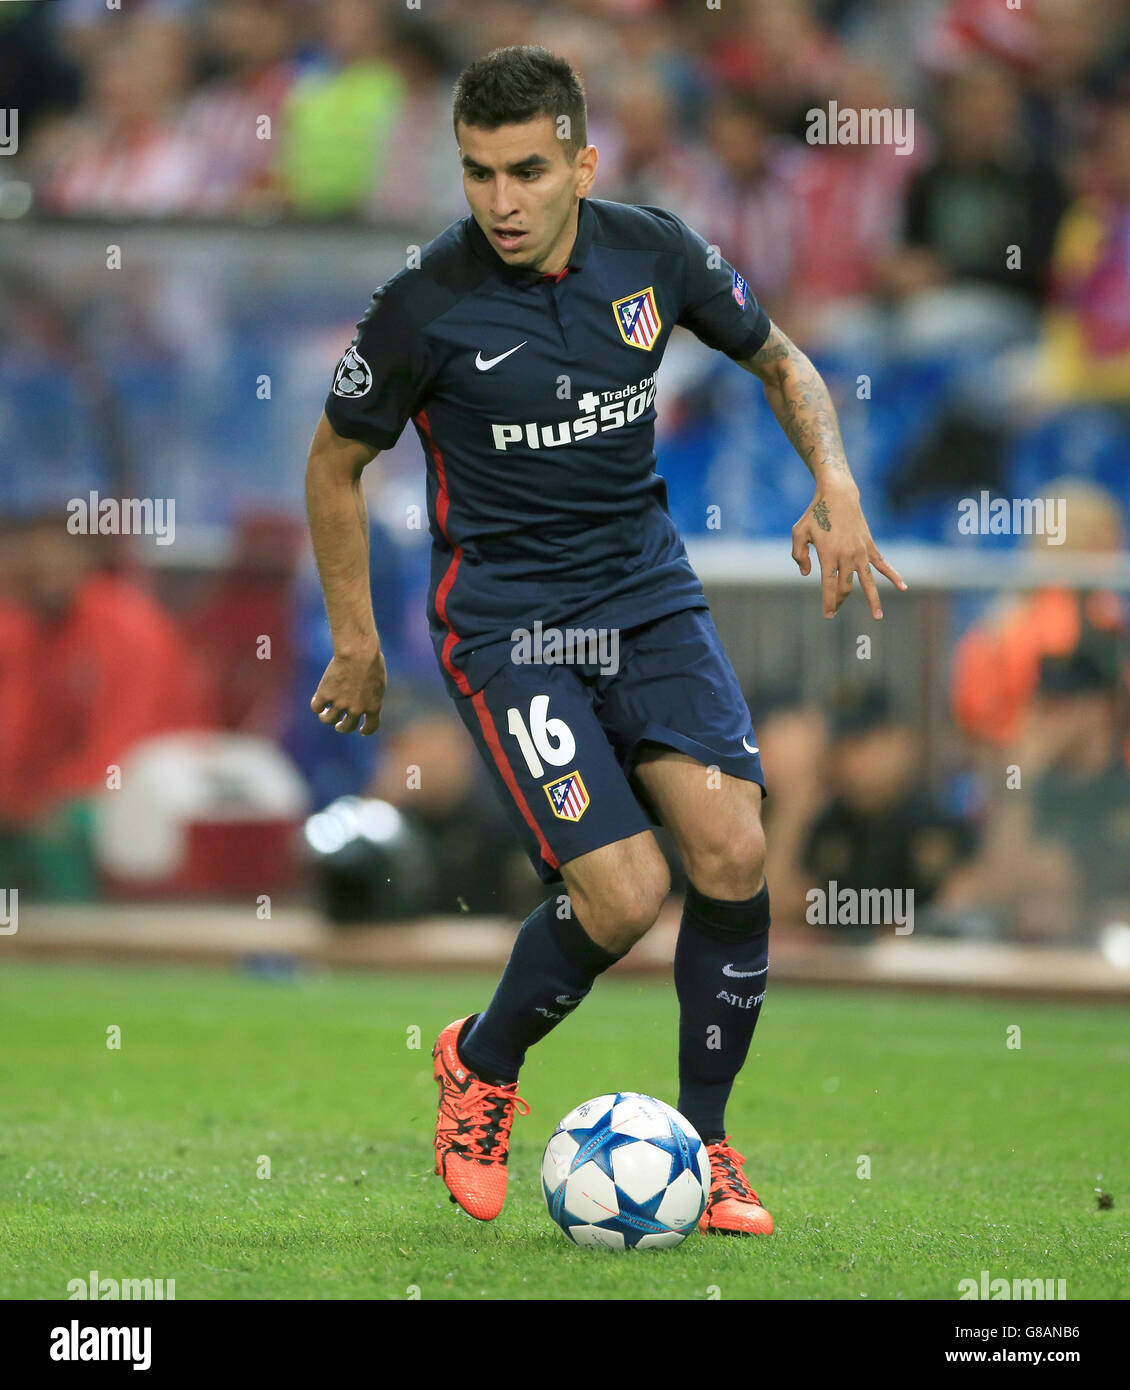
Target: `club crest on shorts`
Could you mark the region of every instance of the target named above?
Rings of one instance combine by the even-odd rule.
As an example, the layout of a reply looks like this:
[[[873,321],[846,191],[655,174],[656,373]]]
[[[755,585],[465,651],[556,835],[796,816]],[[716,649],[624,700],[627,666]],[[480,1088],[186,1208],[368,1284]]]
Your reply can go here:
[[[618,328],[624,341],[630,345],[645,350],[651,349],[662,327],[653,289],[651,286],[644,290],[614,301],[612,307]]]
[[[575,771],[543,785],[554,815],[560,819],[574,822],[579,821],[591,801],[579,772]]]
[[[339,364],[335,376],[333,387],[334,394],[346,398],[355,398],[365,395],[374,383],[370,366],[354,347],[350,347]]]

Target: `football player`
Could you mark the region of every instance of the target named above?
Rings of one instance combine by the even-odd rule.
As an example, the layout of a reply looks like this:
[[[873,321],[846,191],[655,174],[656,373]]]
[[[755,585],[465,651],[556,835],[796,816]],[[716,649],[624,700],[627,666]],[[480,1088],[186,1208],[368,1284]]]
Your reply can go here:
[[[882,616],[874,570],[907,587],[875,547],[846,458],[831,397],[811,362],[767,316],[739,272],[671,211],[593,199],[598,152],[587,140],[584,88],[570,64],[536,46],[499,49],[469,65],[455,86],[454,128],[469,211],[377,290],[337,371],[308,456],[308,513],[335,652],[311,702],[318,719],[344,733],[376,731],[387,678],[369,595],[362,469],[412,421],[424,451],[432,548],[429,618],[436,655],[449,691],[544,882],[565,884],[526,919],[490,1003],[442,1030],[433,1053],[440,1098],[435,1138],[436,1169],[460,1206],[482,1221],[498,1216],[504,1201],[514,1111],[527,1112],[516,1083],[528,1050],[579,1008],[598,978],[653,926],[671,884],[652,824],[670,829],[689,880],[673,969],[680,1010],[678,1107],[708,1144],[713,1185],[700,1229],[739,1234],[770,1233],[773,1224],[726,1133],[725,1104],[749,1049],[766,991],[770,910],[760,809],[765,783],[751,716],[667,507],[654,447],[656,372],[677,323],[760,379],[781,428],[814,477],[814,498],[792,531],[792,556],[805,576],[816,546],[825,616],[833,617],[858,577],[873,618]]]

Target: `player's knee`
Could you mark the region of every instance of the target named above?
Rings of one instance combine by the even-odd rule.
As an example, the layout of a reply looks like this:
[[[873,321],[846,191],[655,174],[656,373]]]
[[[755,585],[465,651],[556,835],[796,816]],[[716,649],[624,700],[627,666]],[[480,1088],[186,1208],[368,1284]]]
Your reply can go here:
[[[645,865],[623,866],[621,873],[610,874],[598,887],[580,895],[573,893],[574,903],[580,921],[589,935],[606,949],[618,953],[626,951],[648,932],[657,919],[671,886],[669,869],[657,847],[655,857]]]
[[[693,846],[688,846],[685,853],[687,874],[700,892],[708,896],[727,901],[742,901],[754,895],[759,889],[764,876],[766,844],[764,832],[758,817],[750,817],[737,826],[731,826],[724,835],[708,835]]]
[[[626,888],[606,904],[601,915],[601,924],[607,948],[618,953],[627,951],[649,931],[657,919],[670,886],[669,876],[664,884],[649,883]]]

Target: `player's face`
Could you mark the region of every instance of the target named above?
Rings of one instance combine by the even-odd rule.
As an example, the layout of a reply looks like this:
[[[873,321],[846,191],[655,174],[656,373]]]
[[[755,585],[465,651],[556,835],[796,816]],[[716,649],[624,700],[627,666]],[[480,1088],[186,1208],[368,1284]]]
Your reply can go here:
[[[578,199],[587,195],[594,178],[597,156],[595,146],[586,146],[570,161],[552,118],[547,115],[525,123],[501,126],[493,132],[461,123],[457,131],[463,167],[464,189],[474,218],[496,252],[508,264],[556,273],[566,266],[576,232]]]

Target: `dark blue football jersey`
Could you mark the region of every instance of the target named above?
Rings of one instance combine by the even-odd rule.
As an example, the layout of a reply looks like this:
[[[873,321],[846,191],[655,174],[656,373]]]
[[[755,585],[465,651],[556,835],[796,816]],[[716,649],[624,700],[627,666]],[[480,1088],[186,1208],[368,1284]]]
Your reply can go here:
[[[706,344],[738,360],[753,354],[768,337],[769,320],[740,275],[703,238],[665,210],[584,198],[580,203],[578,233],[566,271],[556,277],[506,265],[470,216],[454,223],[422,250],[419,267],[401,270],[376,291],[351,346],[339,363],[324,411],[335,432],[380,450],[392,447],[411,418],[424,448],[432,551],[429,621],[442,671],[452,693],[473,694],[510,658],[513,631],[531,626],[628,628],[707,603],[667,509],[665,481],[655,472],[656,373],[673,326],[684,325]]]

